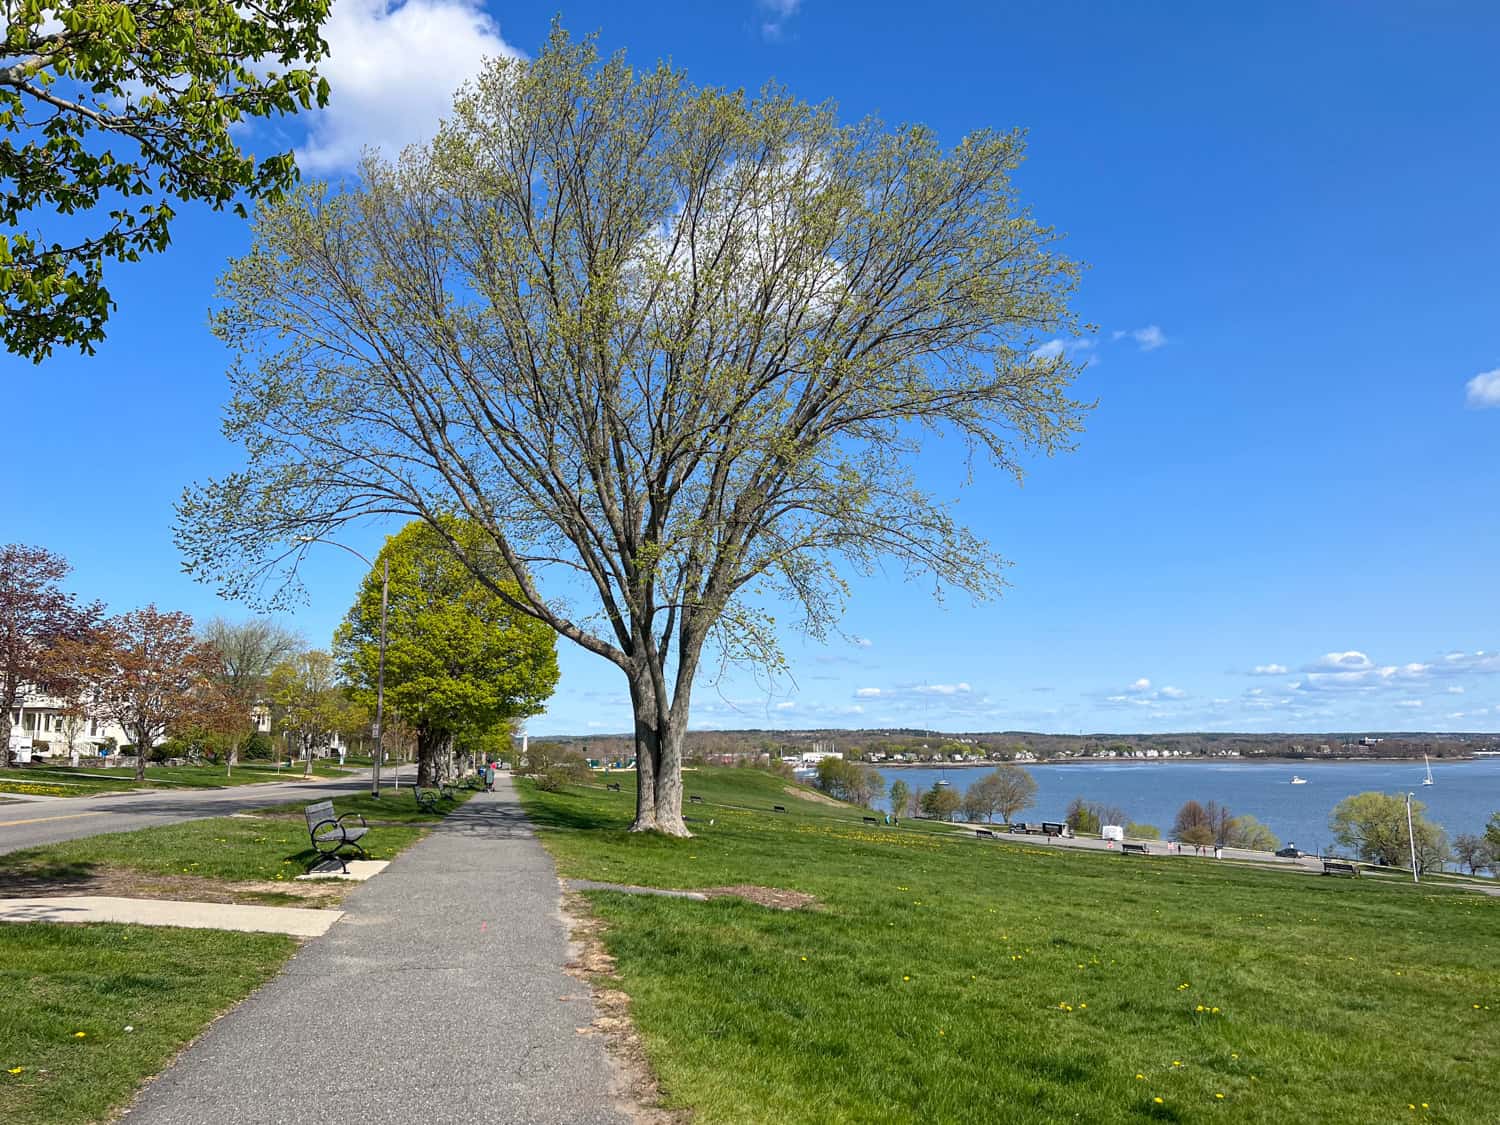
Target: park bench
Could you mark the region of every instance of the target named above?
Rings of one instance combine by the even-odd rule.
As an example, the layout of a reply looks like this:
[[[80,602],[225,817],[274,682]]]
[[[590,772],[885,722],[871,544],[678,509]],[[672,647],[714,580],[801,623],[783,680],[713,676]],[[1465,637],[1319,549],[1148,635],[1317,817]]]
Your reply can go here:
[[[977,838],[996,838],[996,834],[993,830],[986,828],[979,828],[974,831]]]
[[[1352,863],[1343,861],[1324,860],[1322,874],[1327,875],[1351,877],[1358,877],[1360,873],[1358,867]]]
[[[703,803],[703,797],[695,795],[690,795],[689,798],[690,803],[699,804]]]
[[[878,818],[870,816],[865,816],[862,818],[864,823],[869,824],[875,824],[877,825],[881,823]]]
[[[436,815],[440,812],[436,803],[444,796],[438,789],[412,787],[412,791],[418,808]]]
[[[368,827],[362,814],[356,813],[336,814],[331,799],[306,806],[304,811],[311,841],[321,860],[336,859],[340,864],[343,871],[347,873],[346,858],[339,853],[346,847],[351,847],[363,858],[369,858],[359,840],[368,833]],[[351,817],[359,817],[360,827],[346,826],[343,821]]]
[[[787,811],[786,807],[781,805],[773,805],[773,812],[780,813],[786,813]]]
[[[620,792],[621,788],[620,784],[616,782],[617,783],[608,783],[605,787],[608,791]]]
[[[1149,846],[1143,843],[1122,842],[1121,847],[1122,854],[1129,855],[1133,854],[1138,855],[1150,855]]]

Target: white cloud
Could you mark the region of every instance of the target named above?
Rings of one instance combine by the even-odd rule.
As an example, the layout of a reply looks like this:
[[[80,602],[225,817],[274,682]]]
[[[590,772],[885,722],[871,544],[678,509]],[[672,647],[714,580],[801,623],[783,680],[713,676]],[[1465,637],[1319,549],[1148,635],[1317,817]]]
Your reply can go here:
[[[1168,339],[1162,329],[1158,325],[1152,324],[1144,327],[1132,330],[1127,333],[1138,345],[1141,351],[1151,351],[1163,347],[1168,343]],[[1122,334],[1116,334],[1117,340]]]
[[[1444,690],[1449,694],[1460,695],[1465,693],[1465,688],[1460,685],[1453,685]]]
[[[856,690],[855,696],[861,698],[877,698],[882,694],[881,689],[874,687],[864,687]]]
[[[1395,705],[1402,708],[1413,709],[1421,708],[1424,706],[1423,701],[1412,699],[1398,700]]]
[[[762,14],[761,31],[764,38],[773,41],[781,39],[786,25],[791,18],[798,14],[802,0],[757,0],[757,7]]]
[[[851,638],[852,642],[856,647],[863,648],[869,648],[873,647],[873,641],[868,638],[857,636]]]
[[[1466,384],[1466,402],[1469,407],[1478,409],[1500,407],[1500,368],[1475,375]]]
[[[1096,341],[1089,338],[1077,338],[1071,339],[1053,338],[1040,345],[1030,353],[1033,359],[1052,360],[1064,355],[1075,356],[1092,352],[1096,345]],[[1091,355],[1088,360],[1089,364],[1098,363],[1098,355]]]
[[[1287,666],[1277,663],[1271,663],[1267,664],[1255,666],[1252,670],[1250,674],[1259,676],[1280,675],[1287,674],[1289,670]]]
[[[1332,652],[1326,654],[1312,665],[1307,666],[1306,670],[1310,672],[1339,672],[1366,671],[1373,668],[1373,663],[1365,653],[1353,650],[1344,652]]]
[[[1142,677],[1133,682],[1127,690],[1136,693],[1142,693],[1151,690],[1151,682],[1148,678]]]
[[[1183,690],[1179,688],[1171,686],[1165,686],[1159,692],[1160,696],[1167,699],[1184,699],[1187,693]]]
[[[477,74],[485,57],[522,57],[521,52],[505,42],[496,23],[479,0],[336,0],[324,29],[330,55],[319,67],[331,87],[328,107],[311,115],[307,139],[296,155],[302,171],[317,174],[349,168],[357,162],[363,149],[372,146],[392,156],[406,145],[429,139],[451,108],[453,94],[461,83]]]
[[[783,701],[775,704],[776,711],[790,711],[796,709],[797,705],[795,701]]]

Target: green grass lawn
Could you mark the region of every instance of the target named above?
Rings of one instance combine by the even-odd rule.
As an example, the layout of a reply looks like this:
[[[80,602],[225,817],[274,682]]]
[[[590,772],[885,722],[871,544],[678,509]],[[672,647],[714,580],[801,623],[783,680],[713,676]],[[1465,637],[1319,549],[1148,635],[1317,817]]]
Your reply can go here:
[[[399,791],[385,786],[379,799],[373,797],[367,792],[333,797],[335,810],[338,814],[355,813],[362,814],[370,825],[385,824],[412,824],[431,823],[452,811],[474,796],[477,791],[467,789],[455,791],[453,799],[439,799],[436,815],[419,807],[410,788],[403,786]],[[305,825],[302,810],[305,803],[274,805],[255,811],[259,815],[294,818]]]
[[[286,936],[117,925],[59,925],[30,923],[0,926],[0,1119],[10,1125],[46,1125],[97,1121],[127,1103],[142,1079],[158,1072],[207,1022],[272,976],[297,946]]]
[[[117,869],[152,876],[186,876],[215,881],[272,883],[291,880],[311,867],[318,857],[310,846],[305,822],[299,812],[294,819],[210,818],[128,832],[101,835],[0,855],[0,891],[47,879],[61,886],[86,882],[91,875]],[[414,827],[384,827],[373,830],[362,842],[372,859],[390,859],[423,835],[422,829]],[[262,894],[246,896],[245,901],[292,902],[270,890]],[[9,891],[13,893],[44,893],[39,891]]]
[[[1489,1123],[1500,1117],[1500,900],[1431,887],[1320,878],[1188,860],[1122,858],[863,824],[859,814],[788,797],[782,781],[754,770],[703,770],[686,776],[694,840],[628,834],[634,795],[581,787],[548,795],[521,781],[521,796],[564,875],[683,888],[752,884],[794,889],[818,896],[818,908],[784,912],[729,898],[702,902],[590,892],[635,1019],[670,1105],[692,1108],[702,1122],[1343,1122],[1432,1121]]]

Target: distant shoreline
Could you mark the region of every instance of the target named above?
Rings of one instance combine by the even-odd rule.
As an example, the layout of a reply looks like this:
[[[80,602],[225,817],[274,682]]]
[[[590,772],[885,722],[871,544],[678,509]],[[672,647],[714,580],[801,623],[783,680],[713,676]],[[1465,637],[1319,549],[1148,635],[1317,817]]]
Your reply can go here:
[[[1422,757],[1348,757],[1284,758],[1270,756],[1232,757],[1201,755],[1145,759],[1127,758],[1081,758],[1010,762],[995,761],[971,762],[863,762],[880,768],[901,769],[960,769],[993,767],[997,765],[1010,764],[1028,767],[1097,765],[1102,764],[1132,766],[1179,764],[1229,763],[1285,767],[1313,764],[1360,765],[1381,764],[1422,764]],[[1436,765],[1480,762],[1493,759],[1467,756],[1432,759]]]

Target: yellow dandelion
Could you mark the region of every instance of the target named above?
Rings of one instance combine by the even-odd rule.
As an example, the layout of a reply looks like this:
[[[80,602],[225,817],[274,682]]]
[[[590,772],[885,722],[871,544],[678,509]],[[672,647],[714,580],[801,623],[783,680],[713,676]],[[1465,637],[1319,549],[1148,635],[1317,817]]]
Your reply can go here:
[[[1082,1003],[1079,1005],[1080,1009],[1084,1009],[1088,1008],[1086,1003]]]
[[[1215,1093],[1215,1098],[1218,1100],[1223,1100],[1225,1096],[1223,1093]]]
[[[86,1032],[80,1030],[73,1033],[73,1037],[78,1039],[85,1038],[87,1034]]]
[[[1179,1060],[1174,1060],[1171,1065],[1174,1067],[1180,1067],[1184,1064]]]
[[[7,1071],[12,1075],[18,1075],[24,1071],[24,1067],[18,1066],[17,1067],[11,1068]]]
[[[808,960],[806,956],[803,956],[799,959],[803,962],[805,962]]]
[[[1144,1080],[1144,1073],[1137,1073],[1134,1077],[1138,1080]]]
[[[908,976],[903,976],[903,981],[910,981],[911,978]]]
[[[1159,1096],[1152,1097],[1155,1104],[1164,1104],[1164,1099]]]
[[[1205,1010],[1203,1005],[1196,1005],[1196,1011],[1201,1013]]]

